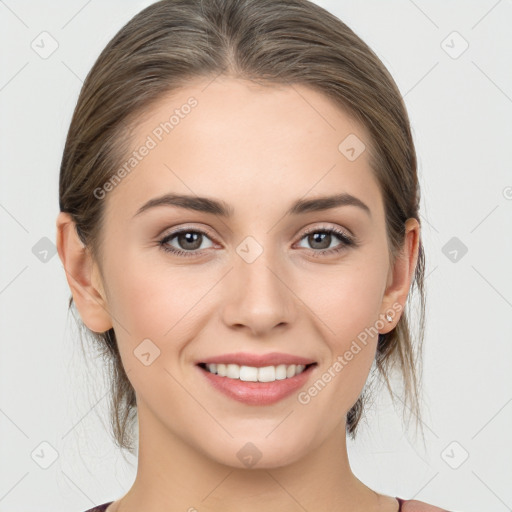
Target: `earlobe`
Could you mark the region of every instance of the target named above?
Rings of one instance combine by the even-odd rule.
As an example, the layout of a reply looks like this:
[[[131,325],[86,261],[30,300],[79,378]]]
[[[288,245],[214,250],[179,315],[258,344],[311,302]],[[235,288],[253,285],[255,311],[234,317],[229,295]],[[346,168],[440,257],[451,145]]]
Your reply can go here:
[[[112,328],[111,316],[109,312],[99,273],[92,259],[90,252],[82,242],[77,233],[74,221],[68,213],[60,212],[57,218],[56,225],[57,229],[56,242],[58,253],[64,268],[68,284],[72,293],[74,303],[85,325],[94,332],[104,332]]]
[[[385,326],[381,331],[382,335],[392,330],[398,322],[403,311],[413,278],[417,263],[419,250],[420,234],[420,225],[416,218],[409,218],[405,224],[405,238],[402,251],[397,256],[393,267],[390,272],[390,276],[382,303],[383,309],[382,313],[385,317],[388,312],[392,318],[392,321],[387,321]]]

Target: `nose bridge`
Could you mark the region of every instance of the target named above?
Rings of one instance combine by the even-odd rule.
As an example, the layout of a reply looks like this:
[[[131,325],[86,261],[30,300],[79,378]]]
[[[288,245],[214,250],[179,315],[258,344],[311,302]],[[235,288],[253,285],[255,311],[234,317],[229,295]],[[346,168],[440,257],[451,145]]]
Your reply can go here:
[[[236,250],[233,270],[230,277],[232,281],[230,288],[231,292],[225,312],[225,321],[230,325],[242,324],[254,331],[264,331],[282,323],[288,323],[292,321],[291,315],[293,306],[290,292],[285,285],[286,281],[284,266],[281,259],[276,254],[277,249],[271,247],[270,243],[271,237],[266,237],[263,244],[254,237],[248,235],[239,245]]]

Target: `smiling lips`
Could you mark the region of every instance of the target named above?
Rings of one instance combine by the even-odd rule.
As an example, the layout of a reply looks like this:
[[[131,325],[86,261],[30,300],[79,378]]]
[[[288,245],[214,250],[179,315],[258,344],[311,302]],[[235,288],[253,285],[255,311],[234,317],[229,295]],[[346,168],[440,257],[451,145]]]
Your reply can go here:
[[[206,359],[196,364],[208,381],[215,388],[231,398],[250,405],[270,405],[288,396],[304,385],[316,363],[308,358],[275,352],[262,355],[246,353],[239,353],[227,354]]]

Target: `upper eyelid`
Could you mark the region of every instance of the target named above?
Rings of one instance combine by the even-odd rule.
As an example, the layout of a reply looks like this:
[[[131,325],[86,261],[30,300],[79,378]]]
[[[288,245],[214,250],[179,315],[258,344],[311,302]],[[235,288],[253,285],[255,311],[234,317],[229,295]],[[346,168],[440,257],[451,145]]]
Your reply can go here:
[[[186,226],[173,229],[169,230],[171,231],[164,230],[164,232],[157,237],[161,240],[167,238],[172,238],[175,236],[184,232],[199,232],[207,235],[212,241],[217,238],[212,235],[208,229],[203,227]]]
[[[326,231],[339,231],[343,232],[346,236],[351,238],[355,236],[351,233],[351,231],[346,228],[337,226],[329,225],[331,226],[313,226],[309,228],[306,228],[302,233],[302,237],[312,232],[321,231],[325,230]]]

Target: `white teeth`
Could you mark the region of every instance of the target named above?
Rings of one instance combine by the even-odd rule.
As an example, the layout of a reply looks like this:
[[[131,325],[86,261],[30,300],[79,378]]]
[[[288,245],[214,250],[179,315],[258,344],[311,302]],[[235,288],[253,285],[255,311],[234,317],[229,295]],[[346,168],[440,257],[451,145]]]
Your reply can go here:
[[[306,365],[286,365],[282,364],[277,366],[258,367],[242,366],[234,364],[207,364],[206,367],[209,372],[220,376],[244,381],[259,382],[272,382],[276,380],[282,380],[293,377],[303,372]]]
[[[226,367],[226,377],[233,379],[238,379],[240,376],[240,370],[238,366],[239,365],[231,364],[227,364]]]

